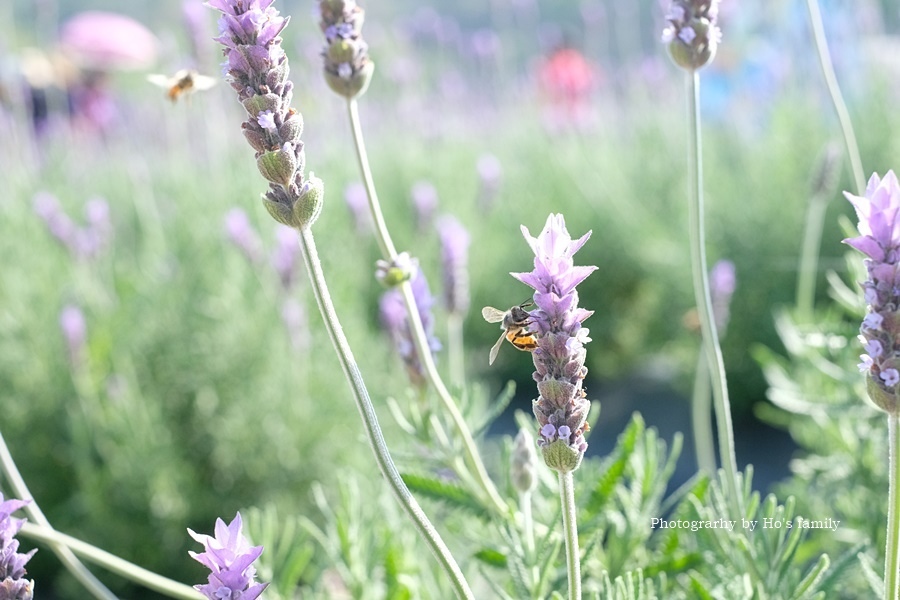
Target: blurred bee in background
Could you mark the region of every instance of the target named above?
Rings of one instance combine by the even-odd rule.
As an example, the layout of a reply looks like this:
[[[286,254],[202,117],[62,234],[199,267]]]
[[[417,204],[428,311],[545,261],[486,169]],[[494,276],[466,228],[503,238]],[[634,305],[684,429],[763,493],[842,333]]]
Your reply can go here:
[[[168,76],[161,74],[151,74],[146,77],[148,81],[167,90],[166,95],[173,103],[177,101],[179,97],[183,95],[187,97],[194,92],[209,89],[216,83],[216,79],[199,74],[196,70],[181,69],[172,76]]]
[[[501,323],[501,327],[504,331],[490,351],[489,364],[493,364],[498,354],[504,338],[519,350],[531,352],[538,346],[534,335],[525,330],[530,321],[530,316],[524,308],[532,305],[533,301],[527,301],[519,305],[511,307],[507,312],[489,306],[482,309],[482,316],[488,323]]]

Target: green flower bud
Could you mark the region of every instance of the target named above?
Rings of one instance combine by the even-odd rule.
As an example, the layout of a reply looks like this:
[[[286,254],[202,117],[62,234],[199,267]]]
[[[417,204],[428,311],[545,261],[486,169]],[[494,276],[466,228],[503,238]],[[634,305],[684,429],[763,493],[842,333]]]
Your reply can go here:
[[[533,490],[537,484],[537,457],[534,449],[535,441],[526,430],[521,428],[515,439],[515,444],[512,456],[511,475],[513,485],[520,493],[527,493]]]
[[[343,77],[338,73],[333,73],[327,70],[325,72],[326,81],[331,89],[336,93],[349,99],[355,98],[365,93],[371,81],[374,70],[374,63],[371,61],[367,61],[355,72],[351,71],[347,77]]]
[[[263,204],[269,214],[278,222],[289,227],[295,227],[293,220],[293,213],[291,209],[288,205],[273,200],[264,194],[262,197]]]
[[[583,457],[583,453],[571,447],[565,440],[557,439],[557,440],[542,447],[542,453],[545,464],[552,469],[562,473],[572,472],[578,468]]]
[[[310,227],[316,221],[320,214],[322,209],[324,198],[324,183],[321,179],[314,176],[313,172],[310,172],[301,190],[299,197],[293,206],[293,226],[299,229]]]
[[[866,374],[866,387],[868,395],[872,402],[879,408],[889,414],[894,415],[898,414],[898,408],[900,408],[900,402],[898,402],[898,391],[900,391],[900,386],[895,386],[893,391],[886,389],[873,377],[871,373]]]
[[[264,153],[259,156],[257,160],[257,165],[260,172],[266,179],[273,183],[288,186],[293,180],[294,174],[298,167],[298,159],[293,149],[290,144],[285,144],[281,149]]]
[[[254,95],[241,102],[250,116],[256,118],[260,112],[269,110],[275,113],[279,112],[281,104],[281,100],[279,96],[275,94],[270,93],[263,95]]]

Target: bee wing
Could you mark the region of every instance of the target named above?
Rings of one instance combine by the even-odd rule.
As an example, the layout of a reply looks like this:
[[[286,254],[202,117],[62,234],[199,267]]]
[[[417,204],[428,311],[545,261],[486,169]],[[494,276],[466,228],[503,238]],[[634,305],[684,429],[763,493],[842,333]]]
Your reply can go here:
[[[490,306],[487,306],[482,309],[482,315],[485,320],[490,323],[495,323],[503,321],[504,315],[505,317],[505,312]]]
[[[165,88],[169,87],[173,84],[173,80],[168,76],[161,74],[148,74],[147,77],[147,81],[157,86]]]
[[[493,347],[491,348],[489,360],[489,365],[492,365],[496,358],[499,352],[499,350],[506,336],[506,331],[500,337]]]
[[[193,85],[194,89],[199,90],[204,90],[212,88],[217,82],[215,78],[207,76],[201,75],[194,75],[193,80]]]

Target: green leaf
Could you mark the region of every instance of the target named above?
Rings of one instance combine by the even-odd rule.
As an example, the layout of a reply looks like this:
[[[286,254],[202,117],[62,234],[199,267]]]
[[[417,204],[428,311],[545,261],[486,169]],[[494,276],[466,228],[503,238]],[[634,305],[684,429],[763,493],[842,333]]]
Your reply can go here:
[[[587,503],[586,508],[589,514],[597,514],[603,509],[615,490],[616,484],[622,479],[629,460],[635,449],[638,440],[645,428],[644,423],[639,414],[635,413],[630,424],[620,436],[614,449],[612,461],[608,465],[595,486]]]
[[[481,422],[477,427],[473,428],[473,436],[476,438],[480,437],[488,428],[506,409],[514,397],[516,389],[516,384],[514,380],[509,380],[503,390],[488,407],[486,412],[482,417]]]
[[[485,519],[488,513],[478,499],[473,496],[468,490],[457,484],[425,476],[406,473],[400,476],[412,492],[422,496],[445,502],[455,507],[463,509],[472,514]]]
[[[492,567],[505,569],[508,565],[508,560],[505,554],[495,549],[489,548],[483,548],[475,553],[472,557]]]
[[[697,574],[690,574],[690,589],[694,594],[693,598],[697,600],[714,600],[712,594],[705,584],[700,581]]]

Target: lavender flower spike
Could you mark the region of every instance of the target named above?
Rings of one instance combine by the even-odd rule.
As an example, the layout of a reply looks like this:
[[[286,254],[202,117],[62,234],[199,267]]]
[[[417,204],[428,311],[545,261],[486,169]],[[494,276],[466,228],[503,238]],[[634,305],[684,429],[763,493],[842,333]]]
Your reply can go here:
[[[320,27],[326,37],[326,46],[322,53],[324,60],[324,72],[326,81],[334,92],[349,99],[353,99],[365,93],[374,72],[374,63],[369,59],[367,43],[363,40],[361,33],[364,17],[364,10],[353,0],[319,0]]]
[[[19,543],[15,536],[26,520],[12,518],[10,515],[24,506],[29,502],[13,499],[3,501],[3,496],[0,492],[0,600],[32,600],[34,582],[24,578],[26,571],[24,566],[37,550],[33,549],[25,554],[18,554]]]
[[[437,224],[440,239],[444,284],[444,299],[448,312],[463,315],[467,312],[470,302],[468,272],[468,249],[470,242],[469,234],[463,225],[454,217],[448,215],[440,218]]]
[[[533,358],[536,371],[533,375],[540,395],[533,403],[533,410],[540,426],[538,442],[545,462],[549,467],[562,473],[571,472],[578,468],[587,448],[584,437],[590,405],[581,386],[588,370],[584,365],[586,353],[584,344],[590,340],[587,329],[581,325],[594,312],[579,307],[576,287],[598,267],[592,266],[574,266],[573,256],[591,236],[590,231],[579,239],[572,240],[561,214],[551,214],[539,236],[535,239],[523,225],[522,232],[535,255],[533,271],[526,273],[511,273],[516,279],[535,289],[534,302],[537,308],[529,313],[531,320],[529,331],[538,339]]]
[[[324,191],[322,181],[311,174],[304,179],[305,158],[304,145],[300,138],[303,130],[303,117],[291,105],[293,84],[287,79],[289,71],[288,60],[281,46],[282,39],[279,35],[288,22],[271,6],[274,0],[209,0],[206,5],[223,13],[219,20],[220,36],[215,39],[224,46],[227,78],[247,112],[247,118],[242,126],[245,137],[255,151],[259,171],[269,182],[269,189],[263,197],[264,204],[273,218],[286,225],[299,229],[311,226],[321,212]]]
[[[426,375],[414,343],[401,291],[394,287],[384,293],[380,301],[379,310],[382,324],[392,339],[398,352],[405,364],[410,381],[418,388],[424,388],[427,383]],[[433,353],[441,349],[441,342],[433,335],[434,319],[431,309],[434,303],[427,281],[421,270],[417,268],[410,281],[422,324],[429,342],[429,347]]]
[[[665,17],[667,24],[662,35],[662,41],[668,45],[670,56],[677,65],[690,71],[694,71],[708,64],[714,57],[721,38],[721,31],[717,24],[719,0],[673,0]]]
[[[862,285],[868,310],[860,329],[860,339],[866,351],[861,357],[860,370],[867,375],[867,391],[873,402],[888,413],[895,415],[899,413],[898,394],[900,390],[900,321],[900,212],[900,184],[893,171],[888,171],[882,180],[876,172],[869,180],[864,196],[855,196],[845,191],[845,196],[853,205],[859,220],[859,237],[844,239],[845,243],[864,253],[868,257],[864,262],[869,276]]]
[[[189,551],[190,556],[211,570],[207,584],[193,586],[209,600],[237,599],[244,600],[255,600],[267,587],[269,583],[255,583],[256,570],[251,564],[262,554],[263,546],[252,547],[242,533],[242,519],[239,512],[228,526],[220,519],[215,520],[215,537],[196,533],[188,528],[189,535],[204,546],[204,552],[200,553]]]

